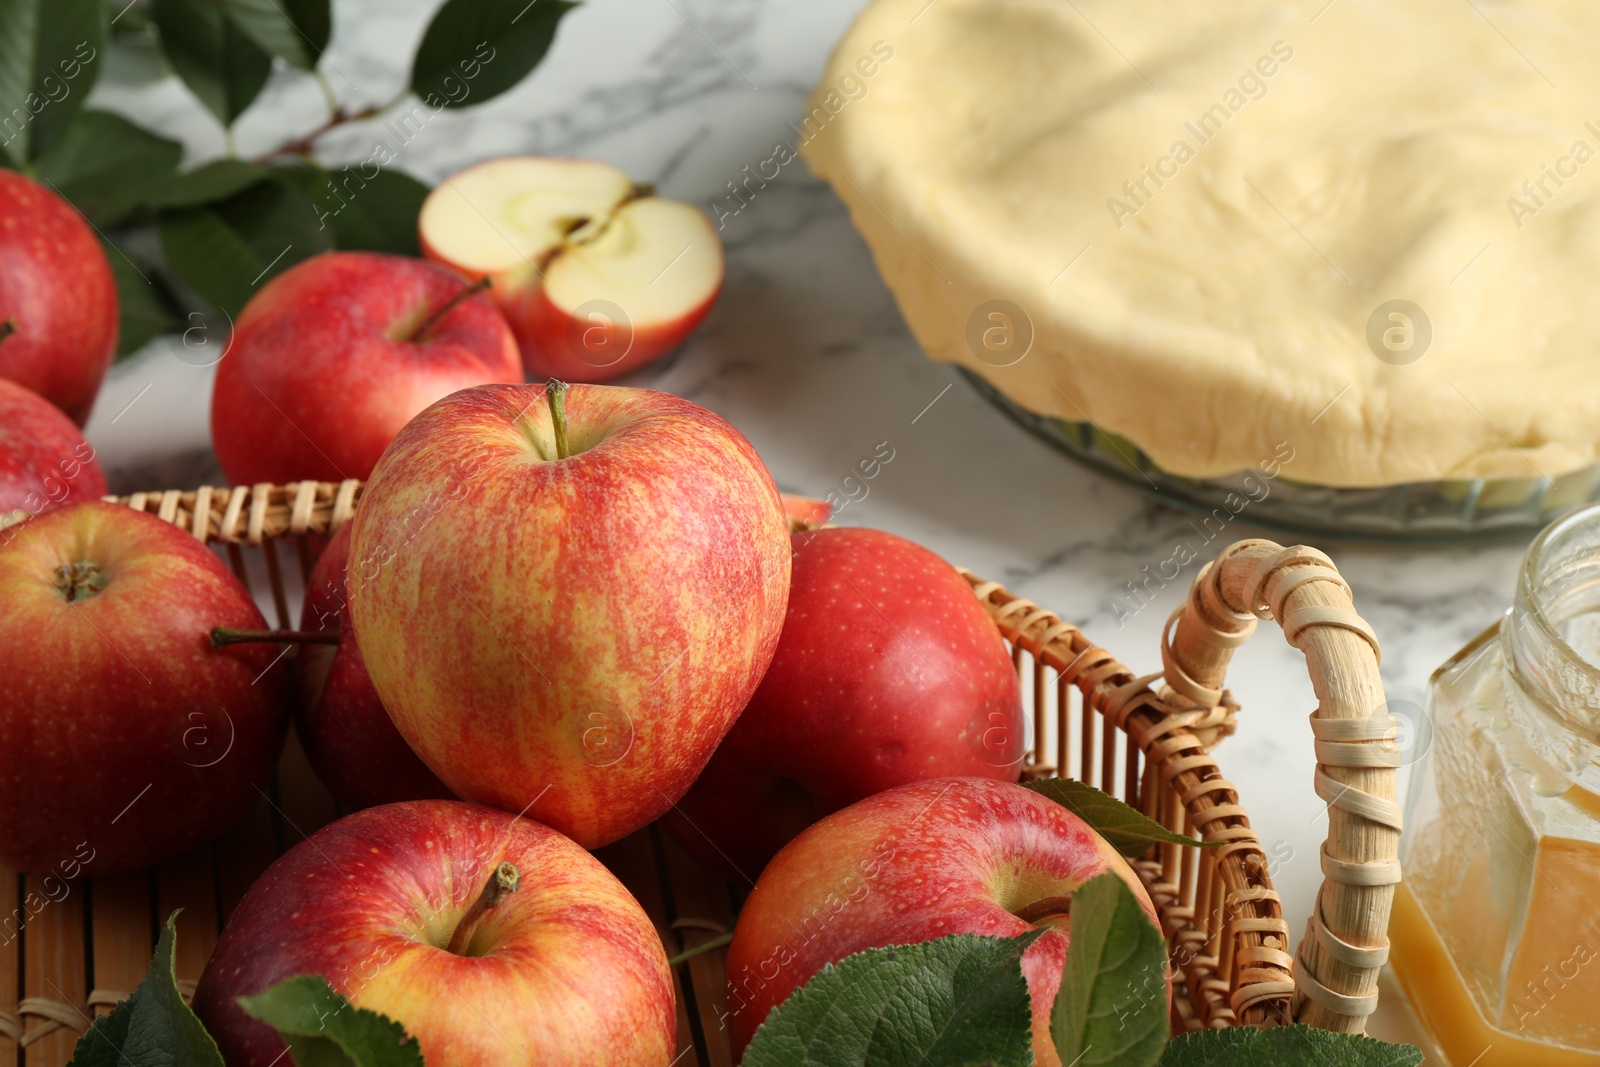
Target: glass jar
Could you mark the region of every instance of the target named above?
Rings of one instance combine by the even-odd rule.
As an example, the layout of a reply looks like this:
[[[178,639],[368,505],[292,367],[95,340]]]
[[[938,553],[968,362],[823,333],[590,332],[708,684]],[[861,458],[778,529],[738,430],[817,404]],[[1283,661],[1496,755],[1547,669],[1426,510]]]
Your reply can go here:
[[[1416,766],[1408,795],[1402,853],[1405,881],[1397,895],[1390,931],[1394,971],[1439,1051],[1455,1067],[1600,1065],[1600,690],[1600,506],[1558,520],[1538,536],[1522,562],[1513,605],[1504,618],[1443,665],[1431,679],[1427,710],[1433,743]]]

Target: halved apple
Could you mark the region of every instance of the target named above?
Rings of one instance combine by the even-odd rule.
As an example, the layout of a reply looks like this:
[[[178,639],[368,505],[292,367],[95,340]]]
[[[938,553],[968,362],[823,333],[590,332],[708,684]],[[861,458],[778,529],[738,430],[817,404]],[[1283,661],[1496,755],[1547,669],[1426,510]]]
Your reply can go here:
[[[694,205],[658,198],[614,167],[595,161],[524,156],[486,161],[441,182],[427,198],[418,221],[423,254],[475,278],[490,277],[491,295],[506,316],[521,348],[525,370],[533,377],[595,383],[618,377],[674,349],[696,328],[714,303],[724,277],[723,248],[709,219]]]

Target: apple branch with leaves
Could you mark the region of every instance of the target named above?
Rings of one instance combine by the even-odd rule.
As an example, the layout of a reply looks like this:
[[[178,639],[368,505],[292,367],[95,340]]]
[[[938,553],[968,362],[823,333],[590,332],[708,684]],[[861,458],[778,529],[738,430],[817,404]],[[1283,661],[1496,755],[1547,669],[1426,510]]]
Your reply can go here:
[[[335,27],[329,0],[16,0],[8,5],[8,46],[0,51],[0,163],[38,179],[70,201],[99,232],[116,279],[121,307],[120,358],[159,336],[223,313],[231,319],[262,284],[305,258],[330,250],[359,250],[418,255],[417,215],[429,187],[392,165],[437,113],[488,102],[520,83],[545,57],[562,17],[576,5],[562,0],[446,0],[433,14],[413,57],[405,88],[382,103],[341,101],[323,69]],[[119,112],[84,105],[113,49],[151,52],[164,75],[176,77],[225,130],[226,156],[191,163],[178,142],[142,127]],[[327,101],[327,117],[315,127],[247,160],[234,153],[232,126],[255,102],[275,70],[312,79]],[[359,161],[343,164],[321,161],[317,151],[326,134],[358,124],[376,122],[411,101],[411,109],[374,129],[374,148]]]

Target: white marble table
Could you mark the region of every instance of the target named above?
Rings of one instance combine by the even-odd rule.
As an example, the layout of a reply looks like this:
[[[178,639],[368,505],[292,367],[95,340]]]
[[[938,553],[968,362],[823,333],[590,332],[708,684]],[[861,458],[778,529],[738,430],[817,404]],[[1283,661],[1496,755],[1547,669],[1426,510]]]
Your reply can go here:
[[[895,458],[838,520],[897,532],[1060,612],[1139,670],[1158,670],[1159,627],[1183,595],[1180,581],[1120,628],[1111,604],[1145,566],[1166,559],[1187,531],[1187,517],[1086,472],[1024,433],[974,394],[951,369],[923,359],[836,197],[797,160],[735,217],[724,219],[729,272],[721,302],[683,351],[634,380],[687,397],[725,415],[755,443],[783,489],[821,497],[879,442],[890,442]],[[725,183],[793,137],[788,126],[860,0],[592,0],[566,18],[547,62],[515,90],[479,108],[439,114],[402,153],[398,165],[429,182],[484,158],[521,151],[605,158],[674,197],[709,205],[726,192]],[[1317,855],[1327,824],[1312,788],[1311,690],[1300,655],[1265,627],[1239,655],[1231,685],[1244,706],[1239,732],[1218,753],[1272,855],[1285,857],[1275,875],[1294,931],[1302,930],[1320,874]],[[1429,672],[1496,617],[1508,601],[1520,547],[1416,551],[1325,544],[1355,588],[1358,606],[1385,641],[1383,673],[1392,700],[1420,705]],[[207,443],[212,370],[190,366],[160,339],[114,368],[87,430],[118,492],[221,482]],[[325,71],[346,104],[386,101],[401,85],[432,0],[340,0]],[[126,61],[97,89],[94,101],[185,141],[193,161],[222,153],[221,130],[172,80],[151,83]],[[306,78],[280,70],[237,128],[240,154],[262,152],[320,122],[323,98]],[[337,130],[322,145],[325,161],[353,161],[368,154],[377,131],[357,125]],[[1373,1030],[1397,1038],[1407,1034],[1405,1014],[1390,997]],[[1237,536],[1281,536],[1238,522]]]

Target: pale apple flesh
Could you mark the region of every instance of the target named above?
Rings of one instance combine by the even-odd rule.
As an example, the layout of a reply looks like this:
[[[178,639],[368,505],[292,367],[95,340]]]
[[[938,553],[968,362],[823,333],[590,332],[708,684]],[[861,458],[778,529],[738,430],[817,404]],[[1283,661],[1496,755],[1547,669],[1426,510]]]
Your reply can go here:
[[[695,206],[648,195],[613,167],[593,161],[514,157],[482,163],[441,183],[427,199],[418,222],[425,255],[474,277],[492,278],[492,293],[516,333],[529,375],[599,383],[625,374],[673,350],[694,331],[709,311],[721,287],[725,269],[720,240],[706,215]]]
[[[153,516],[113,503],[85,502],[52,509],[0,533],[0,807],[0,865],[42,872],[73,856],[81,843],[92,852],[95,876],[146,867],[210,840],[229,828],[256,803],[270,778],[288,726],[287,672],[270,645],[212,648],[208,636],[213,625],[261,630],[266,623],[239,580],[195,537]]]
[[[246,1016],[235,1001],[297,974],[319,974],[352,1003],[396,1019],[415,1037],[428,1064],[486,1067],[587,1067],[601,1063],[627,1067],[665,1067],[674,1055],[676,1019],[671,976],[660,937],[638,903],[601,863],[562,835],[525,818],[452,801],[418,801],[366,809],[326,827],[279,859],[248,892],[229,922],[197,987],[193,1005],[231,1067],[267,1067],[281,1057],[284,1045],[272,1029]],[[484,913],[459,952],[449,950],[458,927],[502,862],[520,872],[519,886]]]
[[[338,645],[310,643],[300,646],[297,667],[299,698],[295,711],[296,730],[315,772],[348,809],[416,799],[447,798],[453,796],[401,738],[371,683],[348,620],[347,567],[351,528],[346,524],[332,537],[313,570],[302,611],[302,632],[336,631]]]
[[[535,817],[592,848],[616,840],[659,817],[687,790],[756,688],[777,644],[789,582],[788,533],[777,490],[749,442],[717,415],[665,393],[600,386],[573,386],[566,398],[568,457],[559,459],[550,405],[542,387],[486,386],[455,393],[412,420],[380,461],[354,519],[350,578],[355,632],[374,686],[401,734],[433,772],[460,797]]]
[[[663,823],[687,851],[733,880],[747,884],[790,839],[817,819],[886,789],[933,777],[975,776],[1015,782],[1025,753],[1027,728],[1015,666],[994,622],[955,568],[927,548],[885,532],[860,527],[794,532],[791,591],[777,652],[757,691],[702,775]]]
[[[456,266],[471,275],[500,275],[532,264],[539,265],[579,227],[605,216],[633,194],[636,186],[622,171],[605,163],[588,160],[524,156],[489,160],[442,180],[427,199],[419,217],[419,233],[429,257]]]
[[[461,388],[481,383],[521,381],[523,375],[514,337],[487,295],[463,295],[470,283],[438,265],[400,256],[340,251],[307,259],[269,281],[242,311],[218,368],[211,408],[212,438],[220,465],[232,484],[283,483],[305,479],[332,481],[369,476],[383,450],[409,419],[433,402]]]
[[[741,912],[728,956],[728,1023],[737,1059],[769,1013],[824,966],[867,948],[918,943],[957,933],[1011,938],[1040,927],[1047,930],[1024,954],[1022,966],[1032,1000],[1035,1062],[1042,1067],[1061,1067],[1049,1034],[1050,1011],[1058,991],[1071,931],[1071,894],[1092,878],[1110,871],[1124,880],[1154,923],[1158,918],[1136,874],[1119,853],[1064,807],[1021,786],[984,779],[946,778],[911,784],[873,796],[824,819],[791,842],[764,871]]]

